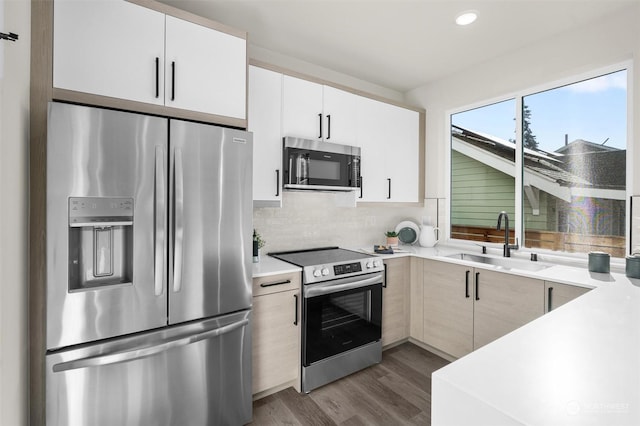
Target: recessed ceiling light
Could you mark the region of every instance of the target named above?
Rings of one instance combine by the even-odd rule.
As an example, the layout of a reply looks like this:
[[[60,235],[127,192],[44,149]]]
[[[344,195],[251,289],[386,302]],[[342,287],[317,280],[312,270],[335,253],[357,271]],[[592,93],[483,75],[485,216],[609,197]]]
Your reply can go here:
[[[456,17],[455,21],[458,25],[463,26],[469,25],[470,24],[474,22],[477,18],[477,13],[478,12],[470,10],[472,11],[466,11],[461,13]]]

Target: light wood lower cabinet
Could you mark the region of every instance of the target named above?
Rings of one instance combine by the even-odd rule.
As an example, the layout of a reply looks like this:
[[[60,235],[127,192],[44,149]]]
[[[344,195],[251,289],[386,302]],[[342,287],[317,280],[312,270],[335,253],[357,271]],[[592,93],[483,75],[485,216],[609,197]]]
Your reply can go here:
[[[411,257],[410,262],[410,273],[409,306],[410,315],[409,324],[409,336],[419,341],[424,341],[424,323],[424,307],[423,298],[424,290],[423,286],[424,270],[424,263],[426,260],[415,257]]]
[[[424,343],[455,357],[462,357],[544,314],[544,281],[503,273],[444,262],[425,260],[423,274],[423,327]]]
[[[544,282],[540,280],[487,270],[474,269],[474,331],[473,346],[474,350],[489,343],[539,317],[544,314]]]
[[[544,304],[545,314],[572,300],[588,292],[590,289],[588,288],[553,282],[549,281],[545,281],[545,299]]]
[[[386,286],[383,290],[382,317],[382,345],[385,346],[402,340],[407,338],[409,334],[409,322],[408,293],[410,266],[410,258],[408,257],[393,259],[387,259],[384,261],[386,268]]]
[[[300,346],[300,273],[296,274],[287,274],[253,279],[253,333],[252,337],[253,363],[253,395],[293,383],[295,388],[299,391],[299,380],[301,351]]]
[[[473,268],[450,263],[428,260],[424,260],[423,275],[423,292],[424,309],[423,320],[424,342],[444,352],[457,358],[464,356],[473,350],[474,314],[472,273]]]

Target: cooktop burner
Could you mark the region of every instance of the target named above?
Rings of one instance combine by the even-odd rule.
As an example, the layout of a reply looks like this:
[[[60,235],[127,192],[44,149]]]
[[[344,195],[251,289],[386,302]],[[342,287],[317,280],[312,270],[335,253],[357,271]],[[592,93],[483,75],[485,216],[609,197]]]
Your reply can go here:
[[[269,253],[270,256],[283,260],[301,267],[311,266],[339,262],[346,262],[374,257],[374,256],[363,253],[336,247],[324,247],[305,250],[273,253]]]

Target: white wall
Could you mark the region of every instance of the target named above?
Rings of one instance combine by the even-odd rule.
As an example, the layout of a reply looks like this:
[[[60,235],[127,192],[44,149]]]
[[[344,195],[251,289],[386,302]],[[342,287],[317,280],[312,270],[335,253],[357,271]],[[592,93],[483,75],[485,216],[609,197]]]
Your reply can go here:
[[[17,42],[0,41],[0,333],[0,425],[15,426],[27,424],[27,369],[28,361],[27,338],[27,229],[28,207],[28,150],[29,106],[30,32],[30,2],[26,0],[0,1],[0,28],[1,32],[12,32],[20,35]]]
[[[426,108],[426,197],[447,197],[446,177],[448,171],[447,154],[449,143],[447,136],[447,113],[455,109],[506,96],[541,85],[589,72],[602,67],[640,57],[640,5],[634,5],[629,9],[589,26],[553,37],[522,48],[510,54],[484,63],[412,91],[406,94],[406,101]],[[635,109],[631,123],[633,128],[640,129],[640,64],[635,64],[632,93]],[[640,173],[635,173],[635,193],[640,192]],[[640,167],[640,158],[635,155],[635,168]],[[630,145],[634,140],[633,134],[629,133]]]

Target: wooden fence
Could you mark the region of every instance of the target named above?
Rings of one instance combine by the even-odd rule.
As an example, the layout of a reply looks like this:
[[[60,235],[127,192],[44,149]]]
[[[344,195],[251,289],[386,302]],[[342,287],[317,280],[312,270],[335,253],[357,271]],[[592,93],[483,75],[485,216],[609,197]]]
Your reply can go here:
[[[557,251],[562,251],[576,253],[587,253],[591,251],[601,251],[609,253],[612,257],[625,257],[625,238],[618,236],[606,236],[575,234],[547,231],[530,230],[525,232],[526,244],[528,248],[539,248]],[[481,227],[459,226],[453,225],[451,231],[451,238],[496,243],[504,243],[504,231],[498,231],[492,227]],[[512,229],[510,232],[510,242],[514,244],[514,233]]]

